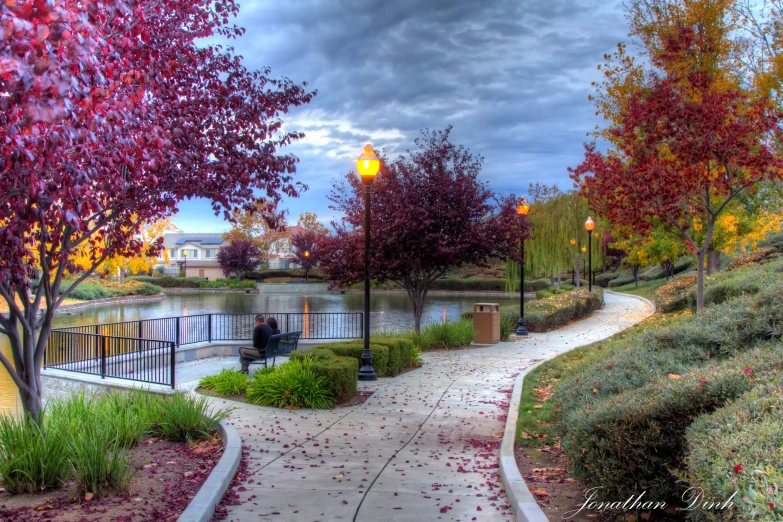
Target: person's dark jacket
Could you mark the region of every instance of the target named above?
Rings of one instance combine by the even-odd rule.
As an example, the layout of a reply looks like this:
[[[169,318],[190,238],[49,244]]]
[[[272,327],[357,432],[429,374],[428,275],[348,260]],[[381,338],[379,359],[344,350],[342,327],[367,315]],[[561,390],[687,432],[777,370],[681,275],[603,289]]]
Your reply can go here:
[[[258,350],[262,352],[264,351],[268,343],[269,339],[273,334],[272,329],[266,324],[261,324],[254,327],[253,338],[253,347]]]

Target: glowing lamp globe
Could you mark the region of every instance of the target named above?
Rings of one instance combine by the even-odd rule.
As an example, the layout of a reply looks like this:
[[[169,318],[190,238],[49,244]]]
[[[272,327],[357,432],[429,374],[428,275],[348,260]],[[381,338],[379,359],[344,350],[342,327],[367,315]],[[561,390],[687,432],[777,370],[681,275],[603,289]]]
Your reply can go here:
[[[368,144],[364,148],[363,152],[359,157],[357,161],[357,169],[364,184],[371,184],[374,180],[380,168],[380,160],[377,155],[374,154],[372,146]]]
[[[517,204],[516,209],[518,215],[527,215],[531,206],[529,204],[525,197],[520,197]]]
[[[588,232],[593,231],[595,227],[595,223],[592,217],[588,217],[586,222],[585,223],[585,228]]]
[[[187,251],[183,251],[182,255],[186,258],[187,256]]]
[[[571,245],[575,245],[576,244],[576,240],[575,239],[571,239],[570,242]]]
[[[310,255],[309,251],[305,251],[304,253],[304,257],[309,257]]]
[[[586,252],[587,248],[584,246],[581,248],[582,252]]]

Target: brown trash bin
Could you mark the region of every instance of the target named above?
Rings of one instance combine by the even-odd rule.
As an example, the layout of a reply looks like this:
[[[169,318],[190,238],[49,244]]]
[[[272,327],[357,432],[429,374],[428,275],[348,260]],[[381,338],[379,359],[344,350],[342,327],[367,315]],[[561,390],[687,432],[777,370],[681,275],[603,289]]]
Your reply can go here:
[[[492,344],[500,342],[500,305],[496,303],[475,303],[473,310],[474,343],[479,344]]]

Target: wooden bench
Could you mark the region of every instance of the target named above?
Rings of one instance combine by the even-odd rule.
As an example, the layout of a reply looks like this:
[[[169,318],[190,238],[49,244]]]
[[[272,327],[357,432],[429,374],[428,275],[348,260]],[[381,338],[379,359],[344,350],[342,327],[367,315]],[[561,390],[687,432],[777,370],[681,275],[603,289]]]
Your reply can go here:
[[[272,368],[274,366],[276,357],[290,354],[290,352],[297,349],[300,336],[303,331],[295,331],[272,335],[269,340],[265,350],[265,356],[258,358],[240,355],[240,364],[244,365],[257,364],[263,364],[267,369],[267,361],[271,359]]]

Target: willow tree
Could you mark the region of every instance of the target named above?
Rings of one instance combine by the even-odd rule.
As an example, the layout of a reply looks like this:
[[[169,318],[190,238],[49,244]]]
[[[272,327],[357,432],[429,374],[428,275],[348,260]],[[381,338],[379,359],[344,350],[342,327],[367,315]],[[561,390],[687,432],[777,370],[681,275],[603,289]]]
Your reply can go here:
[[[581,266],[586,252],[582,253],[582,247],[587,247],[588,239],[584,224],[588,216],[596,214],[590,210],[585,199],[574,191],[560,192],[555,186],[542,191],[540,186],[530,186],[529,193],[533,199],[528,217],[534,228],[534,238],[525,243],[525,274],[533,276],[542,274],[549,277],[559,288],[563,273],[573,270],[578,284],[581,274]],[[520,266],[514,260],[508,260],[506,266],[506,287],[508,291],[518,291],[520,280]],[[599,226],[594,232],[592,258],[594,267],[600,265],[602,261],[600,221]]]

